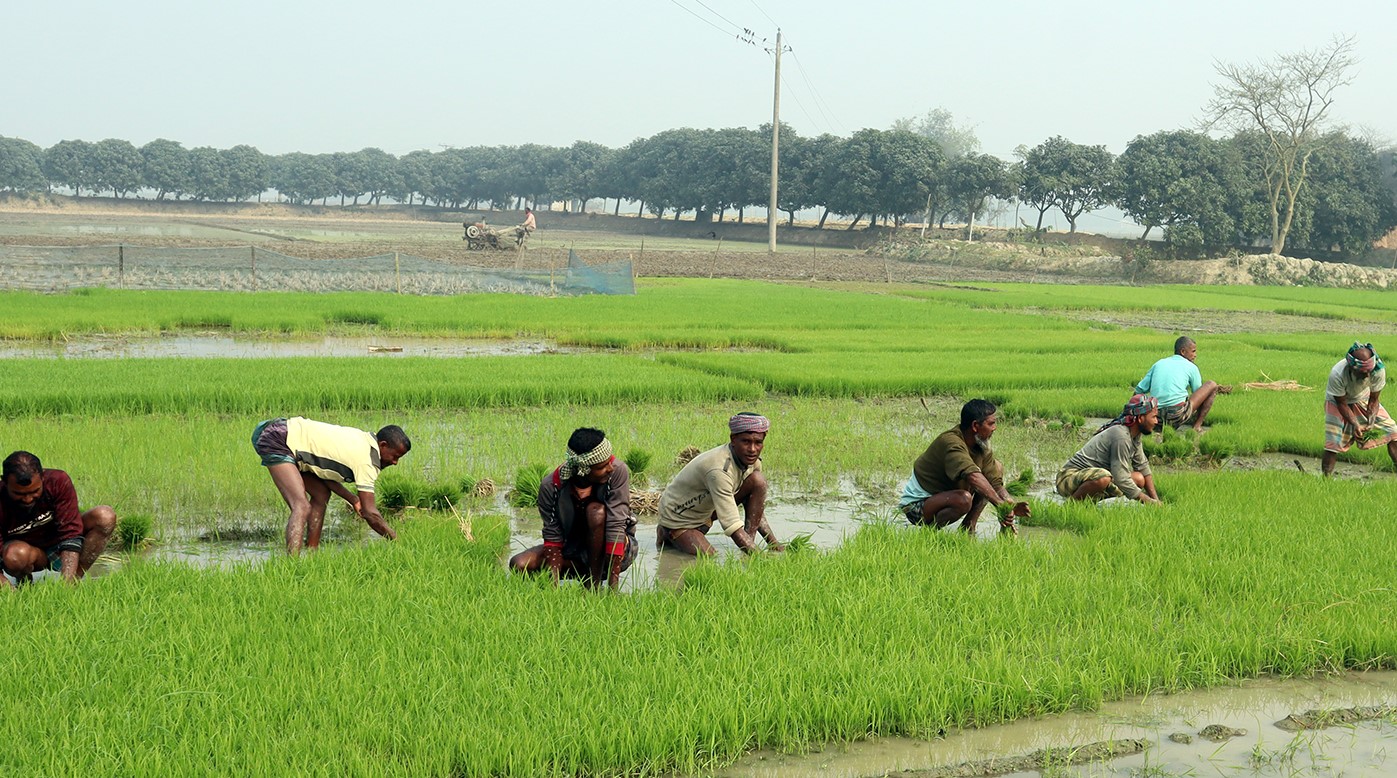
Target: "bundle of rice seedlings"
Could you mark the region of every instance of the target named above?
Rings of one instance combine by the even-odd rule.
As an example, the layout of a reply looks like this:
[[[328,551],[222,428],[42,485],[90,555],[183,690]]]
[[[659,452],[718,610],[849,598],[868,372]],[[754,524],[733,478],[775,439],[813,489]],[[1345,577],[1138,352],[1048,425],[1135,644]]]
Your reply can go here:
[[[632,490],[630,505],[633,513],[646,515],[658,513],[660,499],[662,492],[658,490]]]
[[[456,484],[448,483],[439,483],[425,486],[421,495],[421,502],[416,506],[435,511],[443,511],[450,510],[455,503],[459,502],[461,491]]]
[[[1011,495],[1018,497],[1023,497],[1027,495],[1028,491],[1034,480],[1034,474],[1032,468],[1025,468],[1015,480],[1006,484],[1005,489]]]
[[[516,507],[532,507],[537,505],[537,494],[543,478],[548,472],[548,466],[535,464],[522,467],[516,472],[514,487],[510,493],[508,499],[509,503]]]
[[[148,514],[130,514],[119,518],[115,531],[115,535],[120,547],[132,551],[140,550],[151,542],[150,535],[153,525],[153,517]]]
[[[497,489],[494,481],[487,477],[476,481],[472,488],[468,489],[468,493],[477,497],[489,497],[494,495]]]
[[[694,446],[690,445],[681,450],[675,457],[675,464],[681,466],[685,465],[701,453],[701,450]]]
[[[642,475],[647,469],[653,458],[652,454],[644,449],[637,448],[633,448],[626,452],[623,458],[633,476]]]

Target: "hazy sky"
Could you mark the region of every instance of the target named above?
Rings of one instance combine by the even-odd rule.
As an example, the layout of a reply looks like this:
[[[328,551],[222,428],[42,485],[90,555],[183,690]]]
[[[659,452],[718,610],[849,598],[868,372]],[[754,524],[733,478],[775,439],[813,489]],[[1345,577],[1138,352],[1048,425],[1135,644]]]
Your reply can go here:
[[[510,3],[256,0],[211,4],[166,0],[9,0],[0,16],[0,47],[7,63],[0,85],[0,135],[23,137],[45,147],[63,139],[125,138],[139,145],[158,137],[222,148],[246,142],[268,153],[350,151],[373,145],[395,154],[451,146],[538,143],[563,146],[581,138],[616,147],[667,128],[756,126],[771,119],[771,55],[734,39],[735,24],[772,39],[779,23],[792,50],[783,59],[783,119],[803,134],[848,133],[943,107],[976,129],[985,151],[1008,158],[1017,144],[1033,145],[1054,134],[1120,152],[1135,135],[1192,124],[1211,93],[1214,59],[1241,62],[1324,45],[1336,34],[1356,34],[1360,66],[1333,110],[1336,119],[1396,139],[1397,17],[1390,0],[1240,2],[1183,0],[1172,3],[983,0],[977,3],[780,0],[651,0]]]

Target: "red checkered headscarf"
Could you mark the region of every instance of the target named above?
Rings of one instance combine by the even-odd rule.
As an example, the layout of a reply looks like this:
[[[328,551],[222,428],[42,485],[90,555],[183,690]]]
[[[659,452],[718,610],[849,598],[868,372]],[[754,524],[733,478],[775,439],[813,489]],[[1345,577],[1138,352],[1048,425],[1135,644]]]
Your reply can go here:
[[[765,417],[755,413],[747,412],[742,412],[731,417],[729,421],[730,433],[734,435],[747,432],[754,432],[765,433],[770,429],[770,421]]]

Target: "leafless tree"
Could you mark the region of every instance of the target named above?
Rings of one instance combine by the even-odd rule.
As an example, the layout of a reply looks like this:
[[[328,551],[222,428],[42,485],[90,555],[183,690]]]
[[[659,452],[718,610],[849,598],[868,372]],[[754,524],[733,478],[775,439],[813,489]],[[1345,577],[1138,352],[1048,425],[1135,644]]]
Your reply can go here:
[[[1234,64],[1216,63],[1215,68],[1222,81],[1214,87],[1214,96],[1206,108],[1205,126],[1260,133],[1265,145],[1261,173],[1269,196],[1272,253],[1282,253],[1293,220],[1297,199],[1304,184],[1311,155],[1325,143],[1324,122],[1337,90],[1351,82],[1350,72],[1356,62],[1353,52],[1355,39],[1351,36],[1335,38],[1327,47],[1280,55],[1276,59],[1255,64]]]

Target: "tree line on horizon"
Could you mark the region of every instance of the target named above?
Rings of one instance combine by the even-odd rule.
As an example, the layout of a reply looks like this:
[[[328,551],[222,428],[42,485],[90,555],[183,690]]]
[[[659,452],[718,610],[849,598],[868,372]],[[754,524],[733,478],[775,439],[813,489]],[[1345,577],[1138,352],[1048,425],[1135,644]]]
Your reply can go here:
[[[31,195],[63,188],[84,195],[224,202],[249,201],[273,191],[293,204],[378,204],[385,198],[405,204],[474,209],[561,203],[564,210],[584,211],[592,200],[640,203],[641,210],[661,217],[691,214],[696,221],[744,220],[746,207],[765,207],[768,201],[771,125],[758,128],[672,129],[614,148],[581,140],[569,146],[477,146],[393,155],[373,147],[354,152],[268,155],[251,146],[189,148],[162,138],[138,147],[125,140],[63,140],[46,149],[19,138],[0,137],[0,191]],[[1267,139],[1257,131],[1239,131],[1224,139],[1189,130],[1167,130],[1136,137],[1121,155],[1054,136],[1033,147],[1018,148],[1013,163],[979,151],[973,132],[956,128],[945,111],[932,111],[922,120],[902,120],[889,130],[862,129],[847,136],[801,136],[783,124],[781,131],[779,209],[792,224],[798,211],[819,210],[821,228],[831,214],[859,223],[901,225],[912,219],[944,226],[948,221],[973,227],[992,201],[1015,202],[1030,215],[1019,220],[1025,228],[1041,232],[1046,213],[1060,211],[1074,233],[1081,215],[1113,205],[1144,227],[1144,239],[1157,229],[1179,255],[1216,254],[1233,248],[1266,245],[1271,228],[1264,177]],[[1397,224],[1390,151],[1379,151],[1368,141],[1333,130],[1308,158],[1308,178],[1295,204],[1290,247],[1357,257]]]

